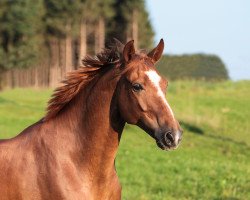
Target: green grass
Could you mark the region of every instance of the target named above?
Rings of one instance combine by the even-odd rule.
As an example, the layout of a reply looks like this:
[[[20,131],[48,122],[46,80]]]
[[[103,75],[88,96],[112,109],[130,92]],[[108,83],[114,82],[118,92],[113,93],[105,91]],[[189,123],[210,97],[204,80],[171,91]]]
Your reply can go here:
[[[0,138],[8,138],[12,137],[22,131],[26,127],[37,121],[44,115],[46,106],[46,102],[47,102],[51,93],[49,90],[45,90],[23,89],[15,89],[13,90],[8,90],[0,93]]]
[[[127,126],[123,134],[116,163],[119,177],[123,187],[123,200],[143,200],[194,199],[235,200],[240,199],[245,200],[250,199],[250,129],[249,125],[250,113],[250,81],[212,83],[188,81],[178,82],[170,83],[168,91],[167,97],[177,117],[180,121],[185,132],[180,146],[176,151],[167,152],[160,150],[149,136],[138,128],[134,126]],[[8,90],[0,93],[0,138],[7,138],[13,136],[30,124],[38,120],[43,116],[46,103],[51,93],[49,90],[16,89],[14,90]]]

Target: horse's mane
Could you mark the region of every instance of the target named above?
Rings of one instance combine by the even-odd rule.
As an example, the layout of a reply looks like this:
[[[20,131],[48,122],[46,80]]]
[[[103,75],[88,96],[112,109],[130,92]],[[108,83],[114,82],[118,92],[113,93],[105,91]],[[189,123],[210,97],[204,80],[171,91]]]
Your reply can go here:
[[[92,80],[104,71],[107,71],[112,68],[121,61],[121,51],[123,44],[116,40],[115,39],[115,44],[109,48],[104,49],[102,52],[93,57],[87,56],[82,60],[83,66],[78,69],[67,74],[66,78],[61,83],[63,85],[55,89],[50,100],[49,100],[47,108],[47,113],[43,119],[46,120],[53,118],[78,94],[81,89],[85,86]]]

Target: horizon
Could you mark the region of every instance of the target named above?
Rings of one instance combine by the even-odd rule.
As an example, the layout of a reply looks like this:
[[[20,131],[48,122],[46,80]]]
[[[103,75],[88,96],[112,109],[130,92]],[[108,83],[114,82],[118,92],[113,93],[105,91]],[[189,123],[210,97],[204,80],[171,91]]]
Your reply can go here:
[[[237,2],[223,0],[219,2],[214,0],[204,2],[193,0],[186,2],[178,0],[174,1],[166,0],[146,0],[146,4],[149,15],[155,34],[154,42],[157,43],[162,38],[164,39],[166,46],[164,50],[164,54],[173,55],[206,54],[219,56],[226,67],[228,71],[230,79],[235,81],[240,80],[250,80],[250,26],[246,26],[250,23],[250,11],[250,3],[246,0],[241,0]]]

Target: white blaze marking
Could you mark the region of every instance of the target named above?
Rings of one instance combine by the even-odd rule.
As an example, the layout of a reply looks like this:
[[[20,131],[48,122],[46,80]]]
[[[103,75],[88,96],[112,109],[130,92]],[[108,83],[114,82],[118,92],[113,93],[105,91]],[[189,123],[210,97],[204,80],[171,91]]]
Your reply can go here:
[[[166,105],[172,116],[174,119],[174,115],[172,110],[167,101],[163,92],[160,87],[160,83],[161,77],[154,71],[152,70],[148,70],[150,71],[146,71],[146,75],[147,75],[149,79],[153,84],[157,90],[158,97],[159,95],[162,99],[165,105]]]

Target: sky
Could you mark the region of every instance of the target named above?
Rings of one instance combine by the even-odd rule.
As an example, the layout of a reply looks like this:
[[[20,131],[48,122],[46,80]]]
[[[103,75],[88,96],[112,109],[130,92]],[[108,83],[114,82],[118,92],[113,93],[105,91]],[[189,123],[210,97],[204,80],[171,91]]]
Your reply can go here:
[[[146,0],[147,7],[155,33],[155,44],[162,38],[165,40],[165,48],[164,53],[169,54],[183,54],[202,53],[218,55],[222,60],[228,69],[230,78],[234,80],[250,79],[250,0],[167,0]]]

